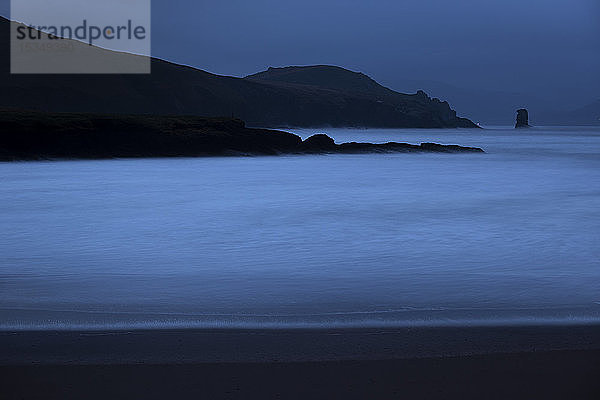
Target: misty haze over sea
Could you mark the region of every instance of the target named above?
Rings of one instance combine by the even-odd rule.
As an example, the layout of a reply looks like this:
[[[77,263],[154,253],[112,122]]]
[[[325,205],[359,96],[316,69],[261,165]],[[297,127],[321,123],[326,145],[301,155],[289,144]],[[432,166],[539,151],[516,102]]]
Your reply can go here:
[[[337,142],[362,141],[439,142],[483,147],[488,154],[413,154],[325,155],[0,163],[0,219],[4,223],[0,235],[0,329],[94,328],[242,326],[369,326],[415,324],[464,324],[598,321],[600,317],[600,217],[600,130],[596,128],[535,128],[524,132],[511,129],[397,130],[325,129]],[[306,138],[316,130],[291,130]]]

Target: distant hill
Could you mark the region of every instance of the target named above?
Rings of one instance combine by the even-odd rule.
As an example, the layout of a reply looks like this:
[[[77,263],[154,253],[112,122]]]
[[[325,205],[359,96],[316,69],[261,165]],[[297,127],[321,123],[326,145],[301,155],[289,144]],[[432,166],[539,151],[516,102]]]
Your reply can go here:
[[[307,127],[328,126],[405,127],[431,128],[476,127],[471,121],[458,117],[446,102],[429,98],[423,91],[410,95],[398,93],[383,87],[364,75],[336,67],[319,66],[306,68],[274,69],[245,78],[222,76],[152,58],[152,73],[148,75],[10,75],[9,57],[4,57],[0,69],[0,108],[25,109],[59,112],[88,112],[101,113],[218,116],[234,117],[246,121],[249,126],[278,127],[289,126]],[[9,55],[9,35],[10,21],[0,17],[0,50]]]
[[[357,95],[361,95],[385,98],[391,96],[393,97],[398,96],[405,100],[409,100],[412,96],[398,93],[384,87],[363,73],[353,72],[339,67],[323,65],[313,66],[270,68],[266,71],[261,72],[245,77],[249,80],[261,82],[269,82],[273,84],[279,83],[283,86],[289,86],[296,85],[318,87]]]
[[[439,127],[474,127],[471,121],[456,116],[456,112],[450,108],[449,104],[436,98],[432,99],[422,91],[410,95],[396,92],[381,85],[366,75],[334,66],[319,65],[315,66],[273,68],[246,77],[245,80],[259,83],[280,89],[312,92],[316,90],[327,90],[333,99],[348,101],[368,108],[369,112],[365,113],[366,109],[354,108],[353,112],[364,115],[362,118],[370,122],[364,125],[371,126],[378,125],[376,121],[383,121],[378,124],[384,126]]]
[[[600,126],[600,100],[575,108],[560,108],[556,107],[552,109],[541,110],[534,114],[530,113],[534,125],[550,125],[565,126],[569,125],[580,126]]]
[[[600,99],[592,103],[567,113],[564,117],[565,121],[575,124],[588,125],[600,125]]]

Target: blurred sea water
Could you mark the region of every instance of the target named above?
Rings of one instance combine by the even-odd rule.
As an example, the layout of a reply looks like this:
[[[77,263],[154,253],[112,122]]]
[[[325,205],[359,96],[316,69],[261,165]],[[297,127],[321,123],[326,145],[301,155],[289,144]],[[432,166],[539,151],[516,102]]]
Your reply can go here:
[[[600,128],[574,127],[538,127],[526,131],[498,127],[486,129],[418,130],[332,129],[290,130],[304,137],[325,132],[340,142],[365,141],[433,142],[483,147],[487,154],[376,154],[26,162],[0,163],[0,329],[69,329],[82,328],[379,326],[436,324],[581,323],[600,322]]]

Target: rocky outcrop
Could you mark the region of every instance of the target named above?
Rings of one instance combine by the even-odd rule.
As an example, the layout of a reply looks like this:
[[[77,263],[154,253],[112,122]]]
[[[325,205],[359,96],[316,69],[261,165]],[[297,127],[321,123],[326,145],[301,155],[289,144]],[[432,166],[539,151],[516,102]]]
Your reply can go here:
[[[0,160],[73,159],[125,158],[142,157],[182,157],[338,153],[419,152],[484,152],[477,148],[441,145],[428,143],[417,145],[398,143],[375,144],[367,143],[352,143],[336,144],[333,139],[324,134],[317,134],[303,141],[299,136],[286,132],[275,130],[248,128],[242,120],[227,118],[208,118],[184,116],[150,116],[3,111],[0,115]]]
[[[518,110],[517,111],[516,123],[515,128],[528,128],[530,127],[529,123],[528,110],[523,108]]]
[[[303,141],[302,146],[303,151],[309,152],[314,151],[320,152],[327,151],[333,151],[337,149],[337,146],[332,138],[324,134],[315,134]]]
[[[348,154],[355,153],[394,153],[403,152],[401,153],[416,152],[451,153],[484,153],[483,149],[475,147],[468,147],[453,145],[445,145],[433,143],[422,143],[418,145],[403,143],[391,142],[379,144],[350,142],[337,145],[333,150],[327,152]]]

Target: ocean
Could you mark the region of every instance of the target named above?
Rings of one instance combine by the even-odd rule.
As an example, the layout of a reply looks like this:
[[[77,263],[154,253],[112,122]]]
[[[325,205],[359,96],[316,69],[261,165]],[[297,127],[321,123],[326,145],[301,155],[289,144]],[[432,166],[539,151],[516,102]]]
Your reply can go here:
[[[482,147],[486,154],[381,154],[95,160],[0,163],[0,330],[204,328],[376,327],[385,326],[600,323],[600,127],[538,127],[527,130],[493,127],[482,129],[419,130],[393,129],[290,129],[303,137],[325,132],[340,142],[353,141],[457,144]]]

